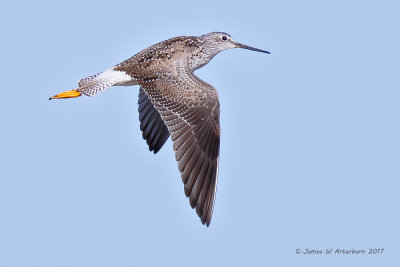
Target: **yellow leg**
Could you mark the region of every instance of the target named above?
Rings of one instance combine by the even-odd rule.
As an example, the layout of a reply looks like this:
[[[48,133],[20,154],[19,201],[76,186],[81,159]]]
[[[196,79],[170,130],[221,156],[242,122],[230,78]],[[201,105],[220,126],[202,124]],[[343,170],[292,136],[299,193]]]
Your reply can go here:
[[[54,96],[49,98],[49,100],[56,99],[66,98],[70,98],[79,97],[81,94],[78,90],[74,89],[75,90],[72,90],[60,93]]]

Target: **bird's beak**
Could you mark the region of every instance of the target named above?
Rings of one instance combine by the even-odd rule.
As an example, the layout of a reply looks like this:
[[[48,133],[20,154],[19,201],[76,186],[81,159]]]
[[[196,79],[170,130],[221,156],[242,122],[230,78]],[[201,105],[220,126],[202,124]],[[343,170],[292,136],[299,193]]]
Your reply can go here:
[[[238,48],[242,48],[254,51],[265,53],[270,54],[270,52],[263,50],[248,46],[243,44],[237,43],[235,41],[235,47]]]

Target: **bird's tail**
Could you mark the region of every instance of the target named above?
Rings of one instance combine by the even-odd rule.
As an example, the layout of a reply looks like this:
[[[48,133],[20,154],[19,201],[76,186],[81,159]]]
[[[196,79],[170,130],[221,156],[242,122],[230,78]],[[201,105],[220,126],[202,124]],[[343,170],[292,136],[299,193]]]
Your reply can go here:
[[[131,76],[128,75],[124,72],[120,71],[116,71],[112,68],[104,72],[81,79],[78,84],[79,88],[68,91],[63,92],[49,98],[51,99],[72,98],[78,97],[82,95],[91,96],[95,95],[101,92],[114,85],[120,85],[129,84],[132,80]]]

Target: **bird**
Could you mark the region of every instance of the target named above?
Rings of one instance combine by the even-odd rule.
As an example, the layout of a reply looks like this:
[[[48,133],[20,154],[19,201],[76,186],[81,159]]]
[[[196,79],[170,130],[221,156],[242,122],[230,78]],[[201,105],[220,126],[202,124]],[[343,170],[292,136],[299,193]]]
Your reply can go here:
[[[157,154],[171,134],[175,156],[184,186],[184,194],[189,198],[190,206],[195,209],[202,223],[209,227],[213,212],[217,186],[220,143],[220,106],[217,92],[214,87],[197,77],[193,72],[206,65],[215,55],[222,51],[234,48],[241,48],[268,54],[269,52],[236,42],[229,34],[222,32],[212,32],[199,36],[184,36],[176,37],[160,42],[145,49],[126,60],[103,72],[81,79],[78,83],[78,88],[54,95],[51,99],[75,98],[82,95],[93,96],[112,86],[126,86],[139,85],[138,107],[140,126],[143,138],[147,143],[150,151]]]

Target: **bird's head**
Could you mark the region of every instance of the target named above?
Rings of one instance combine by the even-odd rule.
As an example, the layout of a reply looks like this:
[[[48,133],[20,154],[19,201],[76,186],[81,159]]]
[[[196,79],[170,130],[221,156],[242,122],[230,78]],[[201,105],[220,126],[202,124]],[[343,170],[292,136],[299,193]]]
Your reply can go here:
[[[200,37],[210,49],[214,50],[215,54],[221,52],[221,51],[230,49],[235,48],[242,48],[259,52],[270,54],[270,52],[252,47],[242,44],[235,42],[229,34],[221,32],[213,32],[204,35]]]

